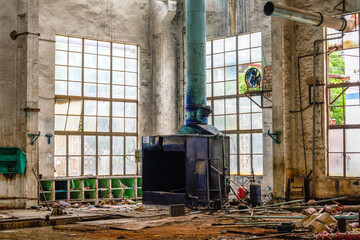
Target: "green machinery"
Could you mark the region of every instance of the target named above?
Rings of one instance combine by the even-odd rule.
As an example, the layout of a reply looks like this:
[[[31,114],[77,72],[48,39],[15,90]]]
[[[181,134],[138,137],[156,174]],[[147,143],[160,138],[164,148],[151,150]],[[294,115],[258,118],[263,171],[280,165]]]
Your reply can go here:
[[[26,156],[22,150],[18,148],[14,147],[1,147],[0,150],[0,174],[12,174],[17,173],[24,174],[26,166]]]

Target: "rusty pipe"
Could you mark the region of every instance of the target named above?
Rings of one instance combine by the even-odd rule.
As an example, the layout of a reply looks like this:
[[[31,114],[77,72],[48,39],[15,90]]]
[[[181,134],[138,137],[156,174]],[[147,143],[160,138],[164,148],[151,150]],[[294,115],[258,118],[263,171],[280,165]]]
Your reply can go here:
[[[264,14],[268,16],[275,16],[287,19],[304,23],[311,24],[315,26],[319,26],[331,28],[340,31],[347,32],[352,31],[355,27],[355,23],[351,20],[346,20],[343,18],[336,18],[327,16],[319,12],[315,12],[307,11],[300,9],[286,6],[268,1],[264,6]]]

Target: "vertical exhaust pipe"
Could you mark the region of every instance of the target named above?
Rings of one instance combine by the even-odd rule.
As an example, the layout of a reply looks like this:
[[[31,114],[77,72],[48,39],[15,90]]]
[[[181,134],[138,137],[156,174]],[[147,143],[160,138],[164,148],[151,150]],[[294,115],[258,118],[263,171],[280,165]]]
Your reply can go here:
[[[342,18],[338,18],[330,17],[318,12],[307,11],[296,8],[286,6],[268,1],[264,6],[264,14],[268,16],[274,16],[283,18],[308,24],[311,24],[315,26],[319,26],[331,28],[340,31],[348,32],[354,30],[355,26],[354,22],[350,20],[346,20]]]

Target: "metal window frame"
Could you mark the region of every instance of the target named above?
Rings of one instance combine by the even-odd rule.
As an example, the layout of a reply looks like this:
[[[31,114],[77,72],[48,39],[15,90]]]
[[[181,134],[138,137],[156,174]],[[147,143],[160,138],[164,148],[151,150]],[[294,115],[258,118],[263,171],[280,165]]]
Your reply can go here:
[[[261,113],[263,112],[252,112],[253,105],[251,100],[250,103],[250,111],[245,114],[250,114],[250,129],[245,129],[247,130],[240,129],[240,115],[243,113],[240,113],[240,98],[247,98],[245,94],[239,94],[239,65],[251,64],[260,63],[263,68],[262,57],[262,51],[263,45],[251,47],[251,34],[257,33],[261,33],[261,31],[256,31],[229,37],[213,39],[206,42],[210,42],[211,49],[210,53],[206,53],[206,57],[211,56],[211,67],[206,69],[211,71],[211,80],[206,83],[211,85],[211,96],[207,96],[207,102],[209,102],[213,110],[214,108],[214,100],[224,100],[224,114],[220,114],[215,116],[224,116],[224,122],[225,130],[221,130],[225,135],[230,134],[236,134],[237,148],[237,172],[236,176],[251,176],[251,174],[242,174],[241,170],[240,155],[245,155],[240,153],[240,134],[250,134],[250,154],[245,154],[246,155],[250,155],[251,161],[251,165],[253,165],[253,155],[263,155],[263,153],[253,153],[252,145],[253,133],[262,133],[262,129],[253,129],[252,122],[252,113]],[[225,83],[232,80],[225,81],[225,69],[229,67],[236,67],[236,73],[237,75],[235,80],[236,82],[236,94],[230,95],[226,95],[225,88]],[[224,83],[224,95],[220,96],[214,96],[214,70],[224,68],[224,81],[220,81],[215,83]],[[236,114],[237,124],[237,130],[226,130],[226,115],[233,115]],[[225,100],[231,98],[236,98],[236,113],[226,114],[226,105]],[[236,55],[236,61],[235,65],[225,66],[225,53],[233,52],[235,51]],[[249,48],[239,49],[238,42],[238,37],[244,35],[249,35]],[[235,50],[225,51],[225,38],[231,38],[235,36],[236,44],[236,48]],[[238,56],[239,52],[244,50],[249,50],[249,56],[250,62],[238,64]],[[214,41],[223,39],[224,41],[223,51],[218,53],[213,54]],[[214,67],[214,54],[224,54],[224,65],[220,67]],[[252,62],[252,56],[251,50],[261,48],[261,61]],[[215,124],[214,121],[215,114],[211,114],[211,120],[213,125]],[[255,176],[264,176],[262,175],[257,175]]]
[[[67,67],[67,80],[58,80],[54,78],[54,81],[60,81],[69,82],[69,67],[75,67],[69,65],[69,52],[81,53],[82,59],[81,70],[81,81],[73,81],[76,82],[81,83],[81,96],[59,95],[55,95],[55,101],[59,99],[68,99],[70,101],[75,99],[82,101],[82,108],[80,117],[81,131],[59,131],[55,130],[55,135],[59,135],[66,136],[66,156],[54,155],[54,157],[65,157],[66,161],[66,177],[69,177],[69,136],[74,135],[79,135],[81,138],[81,176],[84,176],[84,160],[85,156],[84,151],[84,136],[95,136],[96,151],[95,156],[90,155],[95,158],[95,176],[134,176],[138,174],[138,163],[135,162],[135,173],[127,174],[126,171],[126,161],[128,157],[135,157],[135,151],[133,155],[126,153],[126,137],[135,137],[135,150],[138,144],[139,104],[139,67],[140,49],[139,45],[132,43],[119,42],[68,35],[56,34],[58,36],[67,37],[67,50],[61,50],[54,48],[54,52],[59,51],[67,52],[67,65],[63,65],[55,64],[55,66],[62,66]],[[101,101],[105,101],[109,102],[109,132],[94,132],[84,131],[84,108],[86,100],[93,100],[98,102]],[[110,86],[110,97],[90,97],[84,96],[84,71],[86,69],[105,70],[110,72],[110,82],[106,84]],[[124,104],[124,112],[126,103],[136,103],[136,116],[134,117],[122,117],[124,120],[124,128],[126,118],[136,119],[136,123],[135,127],[136,131],[132,133],[126,132],[113,132],[112,127],[113,114],[112,109],[113,102],[120,102]],[[127,85],[125,78],[123,84],[118,86],[124,86],[124,98],[113,98],[112,93],[113,79],[112,72],[130,72],[136,74],[136,86],[132,85]],[[98,136],[108,136],[110,139],[110,155],[105,155],[109,157],[109,175],[99,175],[99,171],[98,167],[99,163],[98,144]],[[95,55],[97,58],[96,68],[84,67],[85,54],[92,54],[90,53],[85,53],[85,40],[92,40],[97,41],[97,53],[91,55]],[[113,57],[118,57],[113,55],[113,44],[120,44],[124,45],[124,56],[119,58],[124,58],[124,70],[113,70]],[[113,155],[113,147],[112,143],[114,135],[123,137],[123,147],[124,151],[123,155]],[[123,174],[113,174],[113,157],[119,157],[117,156],[123,157]],[[69,51],[69,38],[77,38],[82,40],[82,52]],[[99,54],[98,49],[98,42],[110,42],[110,54],[108,55]],[[99,63],[98,56],[106,56],[110,58],[110,69],[106,69],[98,68]],[[136,87],[136,99],[125,99],[125,86]],[[133,59],[137,61],[135,72],[131,71],[126,71],[126,59]],[[136,46],[136,57],[126,57],[126,45]],[[98,87],[100,83],[96,80],[97,96],[98,94]],[[54,116],[59,115],[70,116],[67,114],[54,114]],[[98,70],[96,73],[96,79],[98,79]],[[67,84],[67,95],[69,92],[69,88]],[[99,117],[97,112],[95,118]]]
[[[355,82],[332,84],[329,83],[330,78],[329,73],[329,56],[330,55],[326,54],[326,97],[326,115],[327,137],[327,162],[326,160],[327,166],[327,176],[333,178],[359,178],[360,176],[356,177],[347,176],[346,167],[347,169],[346,163],[346,159],[347,153],[352,153],[346,151],[346,129],[360,129],[360,124],[346,124],[346,115],[344,115],[345,123],[344,125],[333,125],[329,124],[330,118],[330,109],[333,107],[346,107],[344,100],[342,105],[338,106],[330,106],[331,98],[331,89],[336,88],[347,88],[351,87],[358,86],[360,92],[360,82]],[[343,176],[332,176],[329,171],[330,167],[330,153],[342,153],[343,169]],[[329,132],[333,129],[337,129],[342,130],[343,142],[343,152],[331,152],[330,145]],[[328,36],[335,36],[340,33],[335,33],[327,34],[327,30],[325,28],[325,34],[328,38]],[[359,70],[360,68],[360,45],[358,48],[359,54],[358,59],[359,57]],[[358,29],[352,32],[358,32],[358,36],[360,41],[360,30]],[[326,50],[328,48],[328,42],[326,41],[324,45]],[[359,13],[354,13],[357,20],[359,17]],[[344,35],[342,38],[342,42],[344,42]],[[345,93],[345,90],[341,95]]]

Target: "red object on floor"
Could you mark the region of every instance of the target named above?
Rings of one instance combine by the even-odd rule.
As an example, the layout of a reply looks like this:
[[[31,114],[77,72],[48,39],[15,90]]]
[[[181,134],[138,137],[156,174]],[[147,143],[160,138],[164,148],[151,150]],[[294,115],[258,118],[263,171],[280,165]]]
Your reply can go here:
[[[248,190],[245,186],[241,185],[242,188],[239,187],[237,192],[237,196],[241,199],[245,198],[247,196],[247,192]]]
[[[336,232],[338,233],[329,233],[325,231],[325,232],[318,234],[316,238],[318,240],[360,240],[360,234],[358,233],[347,233],[349,232],[342,233]]]

